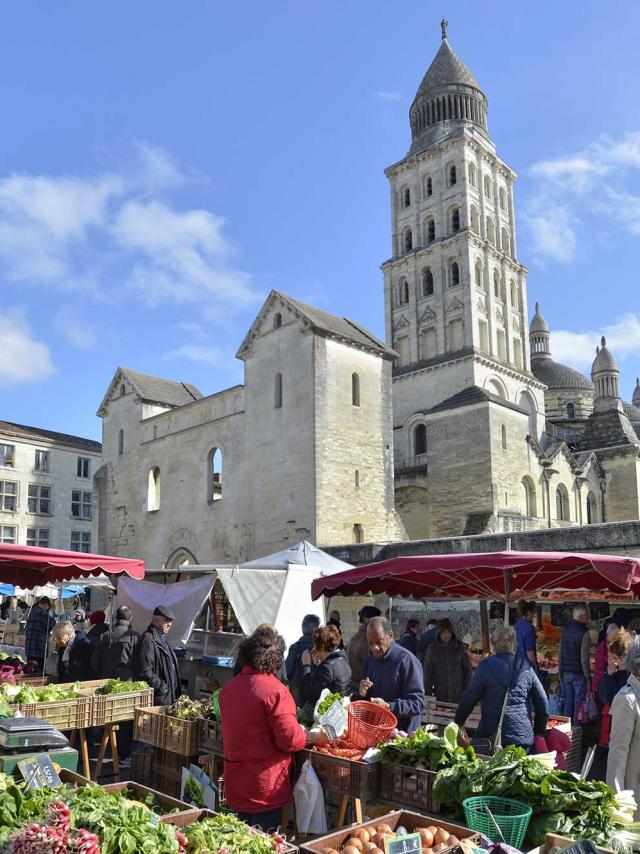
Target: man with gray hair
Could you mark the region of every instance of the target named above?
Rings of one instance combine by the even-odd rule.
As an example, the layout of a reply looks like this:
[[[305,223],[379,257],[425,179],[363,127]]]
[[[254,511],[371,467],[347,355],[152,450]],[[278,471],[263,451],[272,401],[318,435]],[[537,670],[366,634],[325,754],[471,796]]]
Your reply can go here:
[[[575,720],[576,707],[585,699],[590,689],[591,683],[590,658],[591,638],[587,625],[589,621],[589,614],[587,608],[583,605],[575,605],[572,612],[572,619],[563,629],[560,642],[559,655],[559,673],[564,699],[564,714]]]
[[[300,691],[303,680],[304,671],[302,663],[302,653],[306,650],[312,651],[314,649],[313,634],[320,625],[320,618],[314,614],[308,614],[303,618],[302,625],[302,635],[297,642],[293,643],[290,647],[286,658],[285,665],[288,682],[292,694],[297,703],[299,703],[300,697]]]

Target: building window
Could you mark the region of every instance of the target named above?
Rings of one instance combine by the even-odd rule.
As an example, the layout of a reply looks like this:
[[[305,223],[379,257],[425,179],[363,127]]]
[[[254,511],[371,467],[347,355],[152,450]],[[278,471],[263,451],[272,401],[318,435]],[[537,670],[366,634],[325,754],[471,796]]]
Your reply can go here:
[[[72,551],[90,553],[91,549],[91,532],[84,532],[72,531],[71,533],[70,548]]]
[[[457,170],[455,165],[451,165],[449,169],[449,186],[454,186],[457,182]]]
[[[124,430],[120,428],[118,436],[118,452],[119,456],[122,456],[124,451]]]
[[[124,397],[126,392],[125,385],[123,384],[121,384],[120,389],[120,397]]]
[[[537,515],[536,500],[535,487],[532,480],[529,476],[525,476],[522,481],[522,485],[524,494],[525,516],[535,518]]]
[[[482,262],[478,259],[475,264],[475,283],[476,287],[481,288],[483,287],[482,278]]]
[[[353,527],[353,540],[354,544],[359,544],[364,542],[364,535],[363,526],[357,522]]]
[[[475,164],[469,162],[468,168],[469,182],[473,187],[477,187],[477,172]]]
[[[429,218],[426,222],[425,227],[425,241],[427,244],[434,243],[436,235],[435,230],[435,222],[433,218]]]
[[[433,193],[433,185],[432,178],[428,175],[424,180],[424,194],[425,198],[431,197]]]
[[[501,299],[501,293],[500,278],[499,273],[495,269],[493,279],[494,277],[494,294],[496,298]]]
[[[92,493],[78,490],[72,490],[71,514],[76,518],[91,519],[92,513]]]
[[[283,389],[282,374],[277,372],[274,379],[274,407],[278,409],[283,407]]]
[[[212,502],[222,499],[222,454],[220,448],[214,448],[208,453],[207,468],[207,501]]]
[[[8,467],[14,467],[15,463],[15,445],[0,444],[0,465]]]
[[[470,214],[471,230],[476,234],[480,234],[479,220],[479,216],[477,208],[473,204],[470,209]]]
[[[506,211],[506,196],[505,192],[503,188],[500,188],[499,193],[499,206],[502,211]]]
[[[484,194],[487,199],[490,200],[492,199],[491,186],[491,182],[489,177],[485,175],[484,180]]]
[[[282,326],[282,317],[281,313],[277,313],[274,315],[273,326],[274,329],[279,328]]]
[[[510,240],[508,232],[504,227],[501,232],[501,248],[504,254],[510,255],[511,253],[510,244]]]
[[[496,236],[495,235],[495,227],[493,221],[490,217],[486,217],[486,239],[493,245],[495,245]]]
[[[572,403],[568,403],[567,406],[567,416],[570,420],[575,418],[575,405]]]
[[[359,470],[355,470],[355,474],[354,485],[357,490],[360,486],[360,481]]]
[[[501,439],[502,449],[507,449],[507,435],[506,426],[502,424],[501,431]]]
[[[512,279],[510,283],[511,303],[513,308],[518,309],[519,307],[519,299],[518,290],[516,285],[515,280]]]
[[[6,511],[13,512],[17,511],[18,497],[18,486],[17,482],[9,481],[0,481],[0,511]]]
[[[410,252],[413,248],[412,231],[410,228],[406,228],[403,235],[404,252]]]
[[[360,381],[359,374],[354,372],[352,375],[352,406],[356,407],[360,407]]]
[[[159,467],[156,466],[151,468],[148,475],[148,494],[147,507],[149,513],[160,509],[161,487],[161,475]]]
[[[569,510],[569,505],[568,494],[564,486],[559,486],[556,490],[556,518],[560,521],[570,521]]]
[[[592,492],[589,492],[587,496],[586,504],[587,524],[594,524],[598,521],[597,516],[597,500],[595,496]]]
[[[28,484],[28,513],[51,514],[51,487],[34,484]]]
[[[434,292],[434,281],[433,274],[430,268],[423,268],[422,275],[422,292],[424,297],[432,296]]]
[[[49,529],[43,528],[27,528],[27,546],[43,548],[49,548]]]
[[[408,304],[409,300],[409,285],[407,279],[401,279],[398,288],[398,298],[397,302],[398,306]]]
[[[90,458],[78,457],[77,460],[77,477],[82,478],[89,478],[90,474]]]
[[[403,206],[404,208],[408,208],[411,204],[411,195],[410,190],[409,188],[405,188],[403,192]]]
[[[426,454],[427,450],[427,442],[426,425],[422,424],[418,424],[414,431],[414,456],[417,457]]]
[[[460,229],[460,212],[458,207],[452,209],[451,214],[451,229],[452,233],[457,233]]]
[[[0,542],[4,544],[16,544],[16,532],[17,530],[15,526],[0,526]]]
[[[49,472],[49,452],[42,450],[35,450],[35,454],[34,471],[43,472]]]
[[[456,286],[460,284],[460,274],[459,267],[458,263],[455,261],[451,263],[449,270],[449,279],[450,287]]]

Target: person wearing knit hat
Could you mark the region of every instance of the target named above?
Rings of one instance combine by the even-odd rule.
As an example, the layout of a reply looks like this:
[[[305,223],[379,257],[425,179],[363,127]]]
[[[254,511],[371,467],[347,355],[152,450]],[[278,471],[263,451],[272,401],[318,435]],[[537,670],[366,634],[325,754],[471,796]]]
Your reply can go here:
[[[435,641],[428,648],[424,661],[424,678],[425,692],[427,696],[435,696],[439,702],[458,703],[472,676],[472,670],[471,661],[465,646],[456,636],[450,620],[445,618],[437,621]]]
[[[91,627],[87,635],[92,645],[94,652],[98,645],[102,635],[109,631],[109,627],[106,623],[106,616],[104,610],[97,610],[92,612],[89,621]]]

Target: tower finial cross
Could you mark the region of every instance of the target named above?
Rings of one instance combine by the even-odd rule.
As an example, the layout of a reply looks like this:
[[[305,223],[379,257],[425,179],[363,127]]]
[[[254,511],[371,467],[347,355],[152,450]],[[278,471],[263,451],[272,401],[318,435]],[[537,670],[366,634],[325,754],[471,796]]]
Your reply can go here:
[[[447,33],[448,21],[443,17],[441,21],[442,40],[446,40],[447,38]]]

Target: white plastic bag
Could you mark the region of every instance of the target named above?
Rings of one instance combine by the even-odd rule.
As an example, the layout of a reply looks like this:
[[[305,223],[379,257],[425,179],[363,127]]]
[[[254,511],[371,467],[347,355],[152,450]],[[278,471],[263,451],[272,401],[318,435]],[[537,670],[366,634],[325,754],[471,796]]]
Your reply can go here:
[[[293,791],[296,810],[296,825],[299,833],[324,834],[328,833],[323,787],[311,762],[308,758],[304,763],[299,777]]]

